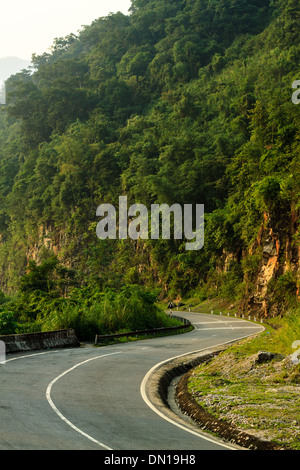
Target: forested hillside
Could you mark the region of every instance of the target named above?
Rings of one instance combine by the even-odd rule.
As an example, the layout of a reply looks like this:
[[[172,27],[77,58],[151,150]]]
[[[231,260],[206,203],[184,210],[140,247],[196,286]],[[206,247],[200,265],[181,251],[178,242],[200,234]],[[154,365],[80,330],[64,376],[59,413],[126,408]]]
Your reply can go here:
[[[78,34],[56,39],[51,51],[32,58],[32,67],[11,77],[7,82],[7,105],[0,109],[0,280],[4,303],[11,296],[9,321],[30,323],[30,328],[46,328],[69,325],[80,310],[80,302],[95,306],[108,292],[111,297],[136,295],[136,302],[152,302],[142,287],[153,290],[160,299],[175,300],[191,297],[199,302],[216,296],[240,303],[241,309],[254,311],[263,316],[277,315],[296,305],[299,292],[299,119],[300,107],[292,102],[292,83],[300,78],[299,5],[296,0],[133,0],[129,16],[118,13],[97,19]],[[205,244],[201,251],[186,251],[183,240],[99,240],[96,235],[96,208],[105,201],[117,206],[120,195],[127,195],[129,203],[140,202],[149,207],[154,203],[205,204]]]

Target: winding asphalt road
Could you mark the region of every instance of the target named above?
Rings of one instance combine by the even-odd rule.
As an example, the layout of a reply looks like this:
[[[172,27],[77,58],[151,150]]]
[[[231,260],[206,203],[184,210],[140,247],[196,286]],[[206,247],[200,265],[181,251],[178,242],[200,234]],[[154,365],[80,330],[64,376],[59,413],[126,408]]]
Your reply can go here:
[[[149,373],[156,365],[175,357],[197,351],[201,351],[261,332],[264,327],[240,319],[206,314],[175,312],[191,320],[196,329],[188,333],[98,348],[86,347],[8,355],[5,364],[0,364],[0,450],[104,450],[108,451],[153,450],[227,450],[235,447],[187,425],[178,419],[165,418],[148,399],[146,383]]]

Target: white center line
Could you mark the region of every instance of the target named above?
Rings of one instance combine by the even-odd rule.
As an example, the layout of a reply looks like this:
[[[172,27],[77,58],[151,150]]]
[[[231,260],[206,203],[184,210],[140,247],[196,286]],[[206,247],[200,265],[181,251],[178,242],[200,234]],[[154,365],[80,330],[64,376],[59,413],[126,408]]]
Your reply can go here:
[[[46,392],[46,396],[47,400],[52,408],[59,417],[67,424],[73,429],[91,441],[107,450],[113,450],[101,442],[100,442],[81,430],[66,418],[57,408],[53,402],[51,398],[51,390],[53,385],[61,378],[78,367],[91,361],[105,357],[123,353],[120,351],[116,352],[94,357],[77,364],[64,372],[51,381],[47,388]]]
[[[224,330],[228,329],[232,330],[237,329],[256,329],[259,327],[255,326],[245,326],[229,327],[223,326],[225,327],[221,327],[205,328],[200,328],[196,329],[199,331],[216,330],[224,329]]]
[[[202,439],[212,442],[216,443],[221,446],[230,449],[234,449],[230,444],[217,442],[217,441],[209,436],[193,430],[177,422],[164,414],[157,408],[153,405],[148,396],[147,391],[147,383],[151,375],[160,367],[165,364],[179,358],[182,358],[191,354],[199,353],[209,349],[205,348],[197,351],[194,351],[170,358],[159,363],[152,367],[147,373],[143,379],[140,386],[140,392],[143,399],[146,404],[158,415],[162,418],[179,428],[185,431],[197,436]],[[214,348],[225,345],[231,343],[230,339],[229,341],[214,345]],[[246,335],[235,339],[235,341],[241,340],[250,336]]]

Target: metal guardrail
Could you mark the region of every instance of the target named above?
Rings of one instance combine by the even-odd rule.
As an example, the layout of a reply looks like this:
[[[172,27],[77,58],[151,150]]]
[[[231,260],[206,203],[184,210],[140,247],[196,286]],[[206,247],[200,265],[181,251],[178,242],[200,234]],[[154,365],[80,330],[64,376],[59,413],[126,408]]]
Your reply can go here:
[[[192,324],[186,319],[179,317],[172,317],[184,323],[181,325],[170,327],[164,327],[152,329],[140,330],[122,333],[107,335],[100,335],[96,334],[95,339],[95,344],[98,344],[102,342],[108,342],[114,339],[118,342],[119,338],[125,338],[143,336],[143,334],[146,338],[148,334],[153,335],[164,333],[170,333],[182,330],[188,329]]]

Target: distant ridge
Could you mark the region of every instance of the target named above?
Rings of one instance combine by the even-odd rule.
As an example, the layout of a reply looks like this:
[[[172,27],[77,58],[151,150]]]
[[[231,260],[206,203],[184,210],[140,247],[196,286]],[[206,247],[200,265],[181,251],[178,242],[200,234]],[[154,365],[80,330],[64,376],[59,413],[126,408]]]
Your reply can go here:
[[[3,81],[7,79],[12,75],[17,73],[23,69],[26,69],[31,63],[28,59],[28,61],[17,57],[13,57],[9,56],[11,57],[0,58],[0,81]]]

